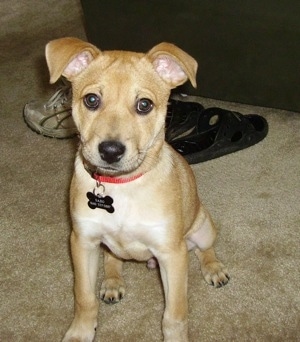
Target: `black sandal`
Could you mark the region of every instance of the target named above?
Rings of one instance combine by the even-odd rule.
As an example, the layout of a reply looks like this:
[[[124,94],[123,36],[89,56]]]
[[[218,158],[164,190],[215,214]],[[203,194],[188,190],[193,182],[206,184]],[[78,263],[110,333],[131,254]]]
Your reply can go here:
[[[183,101],[172,99],[170,98],[168,102],[166,121],[166,127],[169,131],[175,129],[176,129],[185,122],[185,121],[191,112],[199,112],[203,110],[204,108],[200,103],[196,102],[191,102]]]
[[[189,113],[182,124],[170,125],[166,132],[166,141],[187,160],[189,164],[193,164],[213,159],[234,152],[244,149],[253,145],[265,138],[268,132],[268,124],[266,119],[257,114],[243,115],[239,113],[219,108],[210,108],[200,111],[194,111]]]

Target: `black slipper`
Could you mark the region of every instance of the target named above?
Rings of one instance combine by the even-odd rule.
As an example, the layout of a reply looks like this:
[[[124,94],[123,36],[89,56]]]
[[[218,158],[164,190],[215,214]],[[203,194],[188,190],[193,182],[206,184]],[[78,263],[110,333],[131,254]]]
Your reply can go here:
[[[183,123],[177,126],[173,125],[168,128],[166,132],[166,141],[176,150],[191,164],[202,162],[244,149],[253,145],[264,139],[268,132],[268,124],[266,119],[257,114],[243,115],[239,113],[219,108],[209,108],[201,111],[190,112]]]
[[[198,112],[202,111],[204,108],[201,104],[197,102],[193,102],[183,101],[172,99],[170,98],[168,102],[166,121],[166,128],[169,130],[177,129],[182,123],[186,120],[190,113],[195,111]]]

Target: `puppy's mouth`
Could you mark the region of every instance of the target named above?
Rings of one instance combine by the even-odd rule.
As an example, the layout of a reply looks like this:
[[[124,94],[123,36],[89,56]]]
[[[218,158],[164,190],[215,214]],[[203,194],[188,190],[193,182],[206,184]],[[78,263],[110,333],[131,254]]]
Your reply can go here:
[[[86,158],[82,155],[83,164],[85,168],[91,175],[95,173],[106,176],[110,176],[113,177],[127,175],[132,173],[137,170],[142,163],[144,158],[145,157],[139,156],[137,158],[133,158],[130,160],[124,160],[122,159],[118,162],[111,164],[110,164],[103,162],[95,163],[95,164],[88,159]]]
[[[123,173],[118,167],[110,166],[104,166],[96,165],[88,161],[87,159],[83,158],[83,163],[86,170],[91,174],[98,173],[96,174],[101,174],[109,176],[115,176],[119,175]]]
[[[105,176],[115,177],[120,176],[128,176],[136,173],[147,172],[152,166],[156,164],[159,153],[157,151],[161,148],[161,144],[156,144],[156,137],[148,143],[148,145],[141,149],[138,148],[132,149],[127,148],[123,155],[110,157],[104,154],[104,158],[101,153],[94,153],[93,149],[91,150],[82,140],[80,145],[79,152],[85,168],[91,175],[95,173]],[[118,145],[111,146],[118,149]],[[152,153],[148,152],[152,149]]]

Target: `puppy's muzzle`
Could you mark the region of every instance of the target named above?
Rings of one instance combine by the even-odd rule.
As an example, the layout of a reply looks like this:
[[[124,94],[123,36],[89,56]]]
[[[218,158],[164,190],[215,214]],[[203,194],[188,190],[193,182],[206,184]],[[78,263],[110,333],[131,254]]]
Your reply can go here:
[[[101,159],[110,164],[117,162],[119,162],[124,155],[125,153],[126,147],[121,142],[113,140],[108,140],[110,141],[105,141],[101,142],[98,146],[98,149]]]

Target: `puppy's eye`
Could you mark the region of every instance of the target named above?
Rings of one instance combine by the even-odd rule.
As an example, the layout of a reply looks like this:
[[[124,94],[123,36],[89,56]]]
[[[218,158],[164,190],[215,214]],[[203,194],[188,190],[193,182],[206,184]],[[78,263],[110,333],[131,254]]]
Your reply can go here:
[[[88,93],[90,94],[85,95],[83,99],[85,106],[90,110],[94,110],[98,109],[101,103],[100,97],[97,95],[92,93]]]
[[[148,114],[153,108],[153,102],[149,99],[145,98],[141,98],[143,99],[138,100],[136,104],[136,110],[138,114]]]

